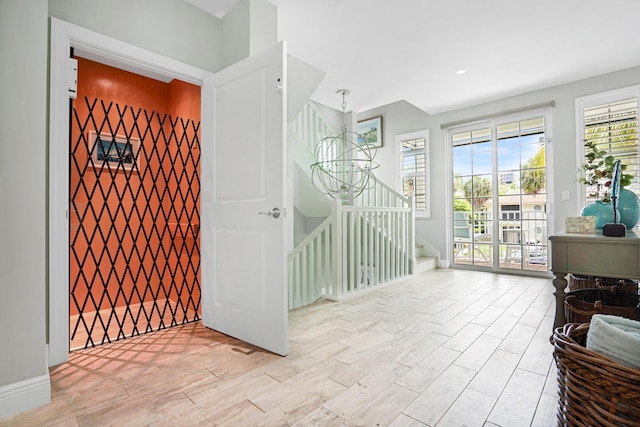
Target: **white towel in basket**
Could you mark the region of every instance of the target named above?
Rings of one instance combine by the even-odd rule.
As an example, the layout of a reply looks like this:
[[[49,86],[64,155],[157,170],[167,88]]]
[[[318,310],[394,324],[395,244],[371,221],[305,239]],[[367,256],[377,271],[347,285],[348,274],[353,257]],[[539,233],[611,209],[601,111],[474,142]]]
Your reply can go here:
[[[587,349],[597,352],[623,365],[634,368],[640,369],[640,322],[617,316],[598,314],[592,316],[587,338]]]

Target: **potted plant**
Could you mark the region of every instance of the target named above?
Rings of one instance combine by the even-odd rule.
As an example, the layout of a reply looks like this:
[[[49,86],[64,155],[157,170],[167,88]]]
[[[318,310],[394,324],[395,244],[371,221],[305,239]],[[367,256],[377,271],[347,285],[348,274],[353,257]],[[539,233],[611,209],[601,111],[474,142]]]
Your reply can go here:
[[[593,141],[586,141],[584,145],[585,147],[585,155],[586,161],[581,168],[582,176],[577,180],[593,189],[588,195],[607,204],[611,202],[611,196],[609,191],[611,184],[612,175],[615,162],[615,157],[611,155],[607,155],[607,151],[599,150]],[[627,166],[622,163],[621,168],[623,172],[620,179],[620,188],[624,188],[631,184],[634,175],[623,173]]]
[[[582,216],[596,216],[596,228],[601,228],[605,223],[613,222],[613,210],[611,206],[611,197],[610,190],[613,171],[616,158],[603,150],[599,150],[594,141],[584,141],[586,162],[581,167],[581,177],[577,180],[586,185],[590,191],[589,196],[594,198],[595,202],[584,207],[581,213]],[[624,188],[630,185],[634,176],[623,172],[628,167],[621,163],[620,188],[620,196],[617,204],[620,221],[629,229],[633,228],[640,219],[640,205],[636,194]]]

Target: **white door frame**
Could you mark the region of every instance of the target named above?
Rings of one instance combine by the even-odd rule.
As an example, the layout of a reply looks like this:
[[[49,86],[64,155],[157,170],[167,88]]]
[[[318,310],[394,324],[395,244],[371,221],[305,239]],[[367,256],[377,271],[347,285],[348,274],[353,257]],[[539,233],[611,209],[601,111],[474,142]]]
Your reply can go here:
[[[54,366],[67,361],[69,350],[69,201],[69,97],[67,93],[67,61],[72,47],[90,54],[105,64],[116,66],[123,69],[170,80],[174,78],[200,86],[209,72],[63,21],[52,17],[51,24],[49,139],[49,220],[48,226],[49,278],[49,352],[48,356],[49,366]],[[201,217],[206,207],[201,205]]]

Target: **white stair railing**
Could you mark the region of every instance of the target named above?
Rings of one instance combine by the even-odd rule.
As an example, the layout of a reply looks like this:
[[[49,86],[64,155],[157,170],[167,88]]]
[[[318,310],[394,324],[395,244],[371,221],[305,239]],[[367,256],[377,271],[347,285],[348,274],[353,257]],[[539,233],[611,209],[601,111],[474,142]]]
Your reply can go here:
[[[306,305],[323,298],[336,299],[412,274],[415,267],[415,239],[413,201],[382,182],[376,181],[372,187],[366,190],[353,201],[353,206],[346,206],[339,200],[334,200],[331,215],[296,247],[288,258],[289,309]],[[289,141],[297,141],[309,154],[314,155],[314,147],[317,142],[333,134],[317,109],[311,103],[307,103],[299,115],[291,124],[290,131],[294,137]]]
[[[363,290],[412,274],[415,261],[414,225],[412,207],[371,207],[343,206],[340,201],[336,201],[336,231],[341,233],[343,237],[339,241],[340,246],[337,252],[337,271],[340,275],[336,283],[337,297]]]
[[[336,134],[330,128],[316,107],[312,103],[307,102],[292,124],[291,130],[302,143],[309,153],[315,156],[316,147],[316,143],[327,137]]]
[[[375,179],[375,183],[367,189],[364,190],[358,198],[354,200],[354,205],[361,206],[397,207],[410,207],[410,202],[409,197],[405,196],[383,182]]]
[[[326,294],[334,294],[334,276],[333,272],[335,263],[332,246],[332,240],[335,227],[332,215],[330,216],[299,244],[288,257],[288,307],[292,309],[313,303]]]
[[[322,297],[336,299],[412,274],[415,268],[414,211],[412,207],[370,207],[344,206],[340,200],[334,200],[332,214],[296,247],[288,258],[289,310],[315,302]]]

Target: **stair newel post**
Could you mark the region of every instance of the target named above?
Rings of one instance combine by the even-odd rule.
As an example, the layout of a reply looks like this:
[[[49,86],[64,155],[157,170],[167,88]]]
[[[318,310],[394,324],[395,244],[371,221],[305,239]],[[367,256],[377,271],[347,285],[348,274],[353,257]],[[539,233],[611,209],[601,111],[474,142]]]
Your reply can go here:
[[[342,201],[339,199],[335,199],[332,208],[332,213],[335,220],[332,235],[332,260],[331,260],[333,267],[334,298],[339,298],[343,293],[343,271],[344,267],[343,262],[343,222]]]
[[[413,274],[415,271],[416,262],[415,245],[415,197],[411,194],[408,198],[408,202],[410,209],[408,223],[408,248],[409,270],[409,274]]]

